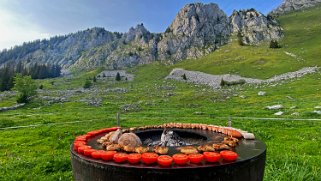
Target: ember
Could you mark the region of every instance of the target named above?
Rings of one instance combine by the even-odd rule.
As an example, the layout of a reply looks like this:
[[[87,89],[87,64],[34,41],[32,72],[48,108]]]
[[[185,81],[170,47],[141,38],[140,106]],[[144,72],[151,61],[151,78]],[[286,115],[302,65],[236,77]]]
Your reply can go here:
[[[192,144],[188,143],[182,139],[179,135],[172,130],[170,130],[164,129],[164,130],[161,136],[161,139],[157,141],[153,141],[150,139],[145,140],[144,142],[146,145],[146,142],[148,146],[168,146],[166,147],[173,146],[183,146],[190,145]]]

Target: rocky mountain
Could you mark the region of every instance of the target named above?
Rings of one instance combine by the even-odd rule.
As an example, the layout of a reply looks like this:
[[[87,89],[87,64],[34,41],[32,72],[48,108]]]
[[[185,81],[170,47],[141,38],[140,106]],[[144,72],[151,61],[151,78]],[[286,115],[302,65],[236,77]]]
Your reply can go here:
[[[112,33],[107,31],[102,28],[93,28],[82,31],[64,36],[58,36],[51,38],[48,40],[39,40],[29,43],[25,43],[21,46],[17,46],[9,50],[3,50],[0,54],[0,64],[4,63],[17,62],[22,62],[27,65],[35,62],[42,63],[46,63],[57,64],[63,67],[63,68],[67,68],[74,64],[76,60],[78,60],[82,53],[91,49],[98,46],[118,40],[122,35],[118,33]]]
[[[308,8],[313,7],[321,3],[321,0],[284,0],[284,2],[278,7],[272,11],[271,11],[270,15],[276,16],[284,14],[289,12],[296,11]]]
[[[280,26],[277,21],[270,16],[266,16],[259,12],[258,13],[255,9],[251,9],[247,10],[234,11],[230,18],[233,33],[237,34],[240,42],[244,45],[253,45],[257,44],[262,41],[271,40],[275,40],[280,39],[283,35],[283,30]]]
[[[157,34],[149,32],[142,23],[131,28],[125,33],[109,32],[102,28],[93,28],[64,36],[54,37],[48,40],[36,41],[24,44],[11,49],[0,52],[0,66],[5,63],[16,62],[22,62],[27,66],[30,64],[38,62],[43,63],[57,64],[61,66],[65,69],[91,69],[97,67],[104,67],[110,69],[117,69],[150,63],[154,61],[163,61],[171,64],[184,59],[196,58],[211,53],[221,46],[228,43],[232,33],[236,33],[241,36],[244,44],[249,45],[256,44],[263,41],[282,37],[282,30],[275,20],[260,13],[254,10],[240,11],[235,11],[230,18],[214,3],[206,4],[197,3],[193,4],[188,4],[181,9],[174,20],[164,33]]]
[[[173,62],[188,58],[196,58],[204,55],[209,53],[213,51],[217,48],[227,43],[231,32],[228,18],[224,12],[215,4],[205,4],[198,3],[196,4],[187,4],[184,8],[180,10],[178,14],[172,23],[168,28],[164,34],[162,34],[160,42],[158,44],[158,58],[161,60],[172,60]]]
[[[188,58],[197,58],[213,51],[220,46],[227,43],[231,32],[230,27],[229,20],[225,13],[215,4],[205,4],[198,3],[194,4],[189,4],[182,8],[172,23],[163,34],[154,34],[149,32],[142,24],[130,29],[129,32],[125,33],[117,44],[115,48],[111,50],[110,45],[106,45],[95,49],[85,54],[76,62],[75,67],[82,67],[86,64],[86,67],[93,67],[105,64],[110,68],[115,69],[125,67],[129,67],[141,64],[149,63],[156,60],[165,61],[169,63],[174,63],[180,60]]]

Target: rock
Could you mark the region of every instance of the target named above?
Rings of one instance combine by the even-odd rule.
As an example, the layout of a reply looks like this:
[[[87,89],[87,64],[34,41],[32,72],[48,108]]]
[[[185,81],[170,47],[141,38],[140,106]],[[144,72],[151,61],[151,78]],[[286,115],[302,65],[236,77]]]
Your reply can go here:
[[[274,105],[270,106],[267,106],[266,109],[271,110],[276,110],[284,108],[283,107],[283,105]]]
[[[241,95],[240,98],[245,99],[247,97],[245,95]]]
[[[299,70],[292,72],[285,73],[280,75],[277,75],[273,77],[263,81],[265,83],[280,82],[278,81],[293,79],[297,78],[302,77],[305,75],[318,72],[319,71],[319,67],[315,66],[316,67],[305,67]],[[280,85],[279,83],[278,85]]]
[[[172,92],[168,92],[168,94],[167,92],[165,97],[170,97],[176,95]]]
[[[295,11],[302,10],[308,8],[313,7],[321,3],[321,0],[284,0],[284,2],[278,7],[269,13],[270,15],[275,16],[281,15],[284,14]]]
[[[321,115],[321,111],[319,110],[314,110],[313,113],[320,115]]]
[[[318,72],[319,71],[319,67],[315,66],[316,67],[305,67],[299,70],[292,72],[285,73],[280,75],[277,75],[273,77],[263,81],[263,83],[267,83],[278,82],[284,80],[294,79],[296,78],[303,77],[305,75]],[[281,85],[279,84],[278,84],[276,85]]]
[[[194,4],[188,4],[181,9],[172,23],[167,29],[165,33],[161,35],[161,39],[158,43],[157,51],[159,60],[170,60],[174,62],[184,59],[191,58],[197,58],[209,53],[228,42],[231,31],[228,17],[216,4],[212,3],[208,4],[196,3]]]
[[[316,106],[313,108],[317,109],[321,109],[321,106]]]
[[[281,111],[274,113],[274,115],[279,116],[283,115],[285,113]]]
[[[202,72],[196,71],[189,71],[179,68],[174,68],[170,73],[165,79],[172,79],[180,81],[183,81],[181,77],[185,74],[188,78],[187,80],[184,80],[184,82],[193,83],[195,87],[199,87],[199,84],[201,84],[209,86],[216,89],[221,88],[221,86],[222,80],[232,85],[235,85],[232,83],[241,83],[258,85],[259,84],[265,83],[273,87],[281,84],[276,83],[276,84],[271,85],[272,82],[279,82],[279,81],[291,79],[301,77],[307,74],[315,73],[319,71],[319,67],[306,67],[294,72],[290,72],[272,77],[272,78],[264,80],[242,77],[238,75],[225,74],[223,75],[217,75],[207,74]],[[259,86],[255,86],[256,89]]]
[[[258,96],[265,96],[266,94],[267,93],[263,91],[259,91],[258,94]]]
[[[285,97],[291,100],[294,100],[294,98],[290,96],[287,96]]]
[[[182,69],[178,68],[174,68],[171,72],[166,78],[167,79],[172,79],[180,81],[182,81],[181,77],[185,74],[185,75],[189,77],[186,81],[192,83],[197,84],[201,84],[209,86],[215,88],[220,88],[221,86],[221,81],[223,80],[227,82],[236,82],[251,83],[255,84],[256,83],[260,83],[261,81],[262,80],[242,77],[237,75],[232,75],[228,74],[222,75],[215,75],[207,74],[202,72],[194,71],[189,71]]]
[[[202,112],[198,111],[200,112],[194,112],[193,115],[204,115],[206,113]]]
[[[270,16],[266,16],[259,12],[254,9],[250,9],[247,10],[234,11],[230,18],[233,33],[238,35],[239,40],[242,45],[254,45],[259,43],[262,41],[271,40],[275,40],[279,39],[283,37],[283,30],[280,26],[278,22]]]
[[[24,103],[20,103],[22,104],[17,104],[10,107],[4,107],[0,108],[0,112],[8,111],[11,110],[15,110],[19,108],[24,106],[26,104]]]
[[[140,41],[143,45],[144,43],[147,44],[152,38],[152,34],[145,28],[143,24],[138,24],[135,28],[133,27],[130,28],[128,32],[124,34],[124,38],[126,43],[129,43],[133,41]]]
[[[289,108],[291,109],[297,109],[297,106],[293,106],[291,107]]]
[[[294,116],[298,116],[301,115],[297,112],[295,112],[290,115]]]

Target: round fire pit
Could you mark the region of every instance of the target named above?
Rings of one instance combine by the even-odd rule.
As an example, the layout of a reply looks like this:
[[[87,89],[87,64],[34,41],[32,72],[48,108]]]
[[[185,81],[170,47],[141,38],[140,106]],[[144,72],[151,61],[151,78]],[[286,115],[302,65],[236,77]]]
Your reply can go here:
[[[127,163],[116,163],[112,161],[106,161],[92,158],[78,153],[74,149],[74,145],[71,146],[71,159],[74,179],[78,181],[112,180],[127,181],[142,180],[146,181],[187,180],[195,181],[193,180],[221,180],[241,180],[252,181],[263,180],[266,155],[266,147],[264,143],[256,139],[248,140],[244,139],[240,139],[237,146],[232,149],[238,154],[238,159],[233,162],[227,162],[222,159],[218,162],[214,163],[209,163],[205,161],[198,164],[194,164],[190,163],[186,165],[182,166],[174,164],[167,169],[156,164],[152,165],[146,165],[142,163],[134,164],[134,165]],[[192,129],[170,128],[188,144],[192,146],[196,146],[208,143],[218,143],[222,141],[226,135],[221,133],[214,132],[210,130],[198,129]],[[152,141],[156,141],[160,139],[163,129],[161,128],[148,128],[150,129],[136,130],[133,132],[142,140],[143,144],[147,144],[145,140]],[[88,145],[97,150],[103,149],[101,145],[96,141],[107,133],[100,133],[86,140]],[[172,155],[179,152],[176,146],[170,146],[169,148],[168,155]]]

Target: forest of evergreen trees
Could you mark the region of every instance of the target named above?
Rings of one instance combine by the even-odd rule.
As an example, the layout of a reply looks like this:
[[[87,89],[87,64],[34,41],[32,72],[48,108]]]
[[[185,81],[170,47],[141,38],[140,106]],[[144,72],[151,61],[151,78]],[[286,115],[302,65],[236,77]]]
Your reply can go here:
[[[9,90],[14,86],[14,76],[19,73],[23,75],[29,75],[34,79],[41,79],[59,77],[61,73],[61,67],[58,65],[38,64],[37,63],[33,65],[26,68],[25,68],[21,62],[20,62],[16,64],[8,64],[1,68],[0,69],[0,91],[4,91]]]

